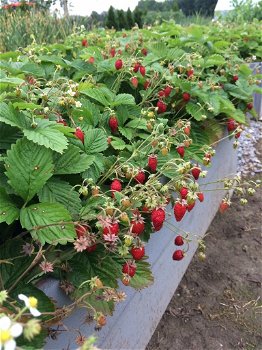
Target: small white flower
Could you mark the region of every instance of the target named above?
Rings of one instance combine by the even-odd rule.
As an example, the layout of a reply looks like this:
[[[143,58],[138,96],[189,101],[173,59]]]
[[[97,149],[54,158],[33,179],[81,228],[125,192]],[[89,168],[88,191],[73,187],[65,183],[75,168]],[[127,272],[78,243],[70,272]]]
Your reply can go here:
[[[0,318],[0,349],[7,350],[15,350],[16,347],[16,343],[14,339],[15,338],[19,337],[22,333],[23,332],[23,328],[21,324],[17,323],[12,323],[12,322],[9,317],[5,316],[4,316]]]
[[[29,310],[31,314],[35,317],[37,317],[41,315],[41,314],[37,309],[38,300],[34,297],[28,297],[22,294],[19,294],[18,297],[20,300],[24,301],[26,306]]]
[[[76,92],[71,89],[70,88],[67,92],[67,94],[73,97],[76,95]]]
[[[253,62],[254,61],[258,58],[254,55],[252,57]]]
[[[44,113],[47,113],[49,111],[49,107],[44,107]]]
[[[76,107],[79,108],[83,105],[82,104],[80,101],[76,101],[75,104]]]

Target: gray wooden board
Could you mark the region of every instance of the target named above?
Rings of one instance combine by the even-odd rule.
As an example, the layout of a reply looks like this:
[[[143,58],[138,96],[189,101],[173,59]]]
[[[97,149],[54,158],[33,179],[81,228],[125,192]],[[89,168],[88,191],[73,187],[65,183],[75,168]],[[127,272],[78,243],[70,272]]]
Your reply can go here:
[[[146,250],[155,280],[153,285],[140,291],[135,291],[131,288],[123,286],[121,290],[125,291],[127,295],[126,300],[118,305],[112,317],[108,317],[106,326],[99,332],[94,332],[94,324],[85,324],[86,310],[78,309],[63,322],[71,330],[79,329],[82,335],[89,336],[95,333],[98,338],[97,345],[100,349],[127,350],[141,350],[145,348],[183,276],[197,248],[197,238],[203,237],[216,213],[225,191],[204,191],[208,189],[221,188],[221,184],[215,184],[203,185],[216,180],[236,173],[237,165],[237,151],[233,149],[232,142],[227,139],[221,142],[216,149],[216,154],[212,162],[212,166],[209,170],[208,175],[205,179],[201,179],[202,187],[206,198],[203,203],[197,203],[194,209],[184,217],[180,223],[176,222],[172,213],[172,209],[169,205],[168,210],[171,214],[166,220],[178,228],[173,232],[166,223],[161,231],[154,233],[146,246]],[[76,349],[75,338],[79,333],[74,331],[57,333],[56,341],[48,337],[45,348],[49,350]],[[172,260],[172,254],[175,249],[173,241],[176,235],[183,230],[189,232],[193,240],[185,257],[182,261],[176,262]],[[41,282],[41,289],[54,298],[60,307],[71,302],[59,289],[57,281],[49,279]]]

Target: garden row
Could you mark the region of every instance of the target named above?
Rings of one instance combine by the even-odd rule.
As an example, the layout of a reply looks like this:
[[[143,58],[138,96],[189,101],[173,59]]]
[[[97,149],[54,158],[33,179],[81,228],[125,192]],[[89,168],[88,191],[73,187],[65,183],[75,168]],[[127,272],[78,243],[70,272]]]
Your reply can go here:
[[[63,318],[80,305],[90,310],[98,328],[106,324],[106,315],[113,312],[115,303],[124,299],[126,295],[117,289],[121,283],[137,289],[144,288],[154,281],[146,255],[145,243],[150,239],[151,233],[161,229],[168,214],[166,207],[170,202],[175,220],[179,222],[194,209],[197,202],[203,202],[205,198],[197,179],[207,176],[203,166],[211,166],[215,151],[213,147],[223,137],[233,138],[235,148],[246,121],[246,111],[255,116],[251,94],[259,91],[257,79],[241,56],[253,60],[247,53],[260,54],[256,46],[248,48],[241,40],[233,42],[234,30],[228,32],[225,41],[226,28],[214,27],[208,32],[206,27],[195,26],[184,28],[166,23],[150,30],[134,30],[124,33],[109,31],[80,32],[72,34],[65,43],[46,46],[34,44],[19,51],[0,54],[1,79],[0,128],[0,217],[1,243],[0,287],[9,293],[2,300],[5,313],[11,316],[18,312],[18,319],[27,330],[27,308],[38,308],[41,313],[42,330],[31,327],[30,337],[25,331],[21,344],[33,340],[34,347],[41,347],[48,327]],[[46,274],[58,279],[60,287],[73,300],[69,306],[59,308],[36,286]],[[173,228],[175,243],[171,260],[183,260],[190,237]],[[26,309],[21,309],[22,304],[17,298],[20,293],[35,297],[26,302]],[[227,189],[234,186],[233,180],[221,180],[221,185]],[[230,200],[226,197],[221,204],[221,212],[229,206]],[[241,190],[243,204],[245,191],[236,179]],[[229,135],[224,135],[225,124]],[[252,194],[253,189],[249,187],[247,193]]]

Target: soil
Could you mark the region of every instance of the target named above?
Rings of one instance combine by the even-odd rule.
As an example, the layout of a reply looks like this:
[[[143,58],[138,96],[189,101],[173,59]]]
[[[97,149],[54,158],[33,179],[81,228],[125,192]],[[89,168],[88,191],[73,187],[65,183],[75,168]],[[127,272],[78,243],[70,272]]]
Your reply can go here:
[[[207,257],[204,262],[200,262],[196,254],[162,318],[146,349],[147,350],[216,350],[220,349],[229,350],[237,349],[246,350],[262,350],[262,295],[261,291],[262,269],[261,208],[262,189],[260,188],[253,197],[250,197],[249,202],[246,206],[242,206],[236,196],[232,198],[232,207],[223,214],[218,213],[210,226],[205,240]]]

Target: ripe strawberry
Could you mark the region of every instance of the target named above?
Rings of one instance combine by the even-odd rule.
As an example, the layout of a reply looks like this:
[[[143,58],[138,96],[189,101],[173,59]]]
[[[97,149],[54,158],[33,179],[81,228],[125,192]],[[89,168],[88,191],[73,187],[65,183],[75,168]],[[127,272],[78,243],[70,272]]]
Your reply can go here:
[[[79,238],[85,235],[88,230],[88,226],[84,224],[83,225],[77,224],[75,227],[76,233],[78,238]]]
[[[146,179],[146,175],[145,175],[144,171],[141,170],[134,178],[136,182],[142,184],[144,183]]]
[[[201,169],[198,167],[193,167],[191,170],[191,172],[195,180],[198,180],[199,176],[201,172]]]
[[[160,98],[164,96],[165,96],[165,92],[162,90],[161,89],[158,93],[158,95]]]
[[[235,134],[235,138],[238,139],[241,135],[241,131],[240,131]]]
[[[131,80],[131,84],[132,84],[134,88],[137,88],[138,84],[138,79],[135,77],[131,77],[130,82]]]
[[[174,214],[177,221],[181,221],[185,214],[187,209],[187,206],[183,204],[181,203],[183,202],[176,202],[174,206]]]
[[[146,72],[146,70],[144,66],[140,65],[139,70],[141,75],[144,76],[145,76]]]
[[[153,225],[156,230],[159,230],[162,226],[164,222],[165,218],[165,211],[161,208],[157,209],[153,209],[152,213],[151,214],[151,220]]]
[[[170,93],[171,95],[172,87],[168,86],[166,86],[164,90],[163,89],[165,97],[169,97]]]
[[[133,69],[134,72],[137,73],[139,69],[140,65],[140,63],[138,62],[136,62]]]
[[[197,195],[200,202],[203,202],[204,200],[204,194],[202,192],[198,192]]]
[[[187,76],[190,77],[194,74],[194,69],[193,68],[187,71]]]
[[[111,48],[110,51],[110,55],[112,58],[115,57],[116,52],[115,48]]]
[[[165,112],[167,108],[167,106],[163,101],[159,100],[157,103],[157,107],[158,107],[157,113],[160,114]]]
[[[232,78],[233,82],[235,82],[240,78],[236,75],[234,75]]]
[[[195,206],[195,202],[191,202],[193,203],[187,204],[187,211],[190,212]]]
[[[235,120],[233,118],[229,118],[227,122],[227,129],[229,132],[233,131],[237,128],[237,124]]]
[[[177,260],[178,261],[183,259],[184,257],[184,252],[181,250],[176,250],[173,254],[173,260]]]
[[[135,275],[136,271],[136,265],[134,263],[130,262],[126,262],[123,266],[122,268],[122,272],[125,274],[130,275],[128,276],[133,277]]]
[[[122,59],[117,59],[119,60],[116,60],[115,65],[115,67],[118,71],[119,70],[123,67],[123,63]]]
[[[180,195],[182,199],[186,199],[189,191],[188,190],[186,187],[182,187],[180,190]]]
[[[176,148],[176,149],[181,158],[185,157],[184,156],[185,151],[184,146],[181,145]]]
[[[145,249],[143,245],[142,247],[133,247],[130,251],[131,255],[133,256],[134,260],[140,260],[144,257],[145,253]]]
[[[148,166],[152,172],[156,172],[158,162],[157,157],[156,155],[152,154],[148,157]]]
[[[95,62],[95,59],[92,55],[88,60],[89,63],[92,64]]]
[[[145,225],[143,221],[132,220],[131,222],[132,228],[132,233],[134,233],[136,235],[140,235],[144,230],[145,229]]]
[[[220,204],[219,209],[220,213],[224,213],[224,211],[226,211],[228,209],[229,205],[227,201],[225,200],[223,200]]]
[[[113,192],[117,191],[115,192],[121,192],[122,188],[122,184],[121,183],[118,179],[114,179],[111,184],[110,187],[111,191]]]
[[[112,133],[115,133],[118,129],[118,121],[117,117],[113,115],[114,116],[110,116],[109,121],[109,126],[111,130]]]
[[[84,132],[80,129],[82,128],[77,127],[75,132],[74,134],[83,144],[84,142]]]
[[[82,45],[83,47],[87,47],[88,46],[88,42],[87,39],[83,39],[82,41]]]
[[[250,110],[254,109],[253,108],[253,103],[251,102],[250,101],[247,105],[247,109]]]
[[[182,246],[184,243],[183,237],[179,235],[175,238],[174,243],[174,244],[178,246]]]
[[[150,86],[150,81],[146,80],[143,85],[145,90],[147,90]]]
[[[190,126],[187,126],[184,128],[184,132],[188,137],[190,134],[191,129]]]
[[[141,53],[145,56],[147,56],[148,52],[146,48],[142,48],[141,51]]]
[[[103,232],[104,235],[111,234],[117,236],[119,232],[119,224],[117,222],[113,222],[115,223],[112,223],[110,227],[104,227]]]
[[[182,94],[182,97],[185,102],[188,102],[189,101],[191,97],[189,93],[186,92]]]

